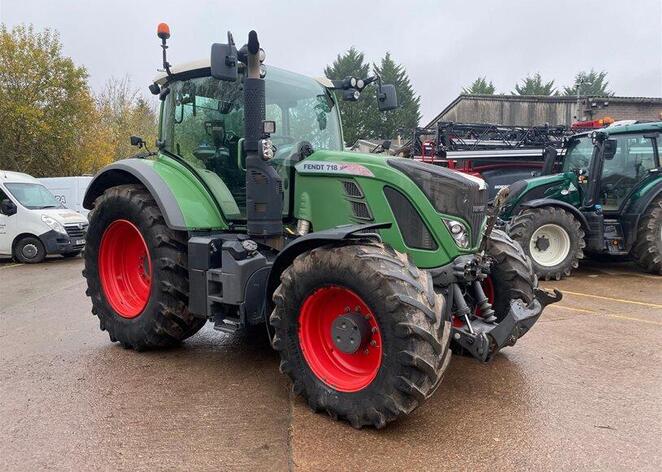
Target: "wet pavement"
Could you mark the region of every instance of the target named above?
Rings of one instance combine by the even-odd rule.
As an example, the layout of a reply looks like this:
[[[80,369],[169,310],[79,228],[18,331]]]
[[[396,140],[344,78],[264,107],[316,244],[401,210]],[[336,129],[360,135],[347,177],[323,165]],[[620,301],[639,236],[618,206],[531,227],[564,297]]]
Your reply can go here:
[[[291,397],[287,380],[278,373],[278,357],[266,344],[215,332],[208,326],[177,349],[137,354],[110,343],[92,315],[80,273],[83,261],[54,258],[38,266],[26,266],[0,260],[0,470],[404,470],[662,470],[662,352],[662,278],[643,274],[630,264],[587,263],[573,279],[544,284],[565,291],[564,301],[548,308],[540,322],[516,346],[503,351],[491,364],[485,365],[455,355],[441,387],[421,409],[382,430],[358,430],[311,412],[301,400]]]

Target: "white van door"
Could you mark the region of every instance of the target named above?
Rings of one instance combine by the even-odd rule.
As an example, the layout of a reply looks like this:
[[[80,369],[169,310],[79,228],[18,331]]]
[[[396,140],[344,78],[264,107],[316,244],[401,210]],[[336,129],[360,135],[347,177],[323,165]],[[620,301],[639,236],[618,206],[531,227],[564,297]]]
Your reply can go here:
[[[11,227],[15,224],[12,217],[5,215],[0,210],[0,255],[11,256],[11,248],[14,232]],[[9,199],[5,191],[0,186],[0,202],[5,199]]]

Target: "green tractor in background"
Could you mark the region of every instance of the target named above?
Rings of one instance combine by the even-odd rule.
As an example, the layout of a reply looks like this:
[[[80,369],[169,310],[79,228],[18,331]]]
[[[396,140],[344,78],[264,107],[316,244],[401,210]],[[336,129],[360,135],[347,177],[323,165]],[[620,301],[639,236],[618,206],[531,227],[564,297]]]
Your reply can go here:
[[[531,258],[538,278],[549,280],[569,276],[584,256],[584,251],[597,256],[631,256],[645,271],[662,275],[662,166],[660,161],[662,122],[617,124],[602,129],[575,135],[565,141],[563,152],[559,155],[552,149],[548,149],[543,176],[517,182],[511,185],[500,217],[507,222],[507,231],[524,249]]]
[[[408,160],[345,152],[337,103],[332,90],[339,90],[344,98],[353,101],[370,82],[377,82],[380,110],[396,107],[395,88],[375,78],[319,81],[263,64],[264,54],[253,31],[247,44],[237,50],[229,33],[227,44],[213,44],[210,60],[173,68],[164,57],[169,30],[163,23],[159,27],[165,72],[149,88],[162,99],[158,152],[145,157],[121,160],[103,169],[89,186],[83,205],[91,210],[84,269],[94,313],[113,341],[138,351],[175,345],[198,331],[209,320],[217,330],[230,333],[259,326],[281,356],[280,370],[292,379],[294,392],[303,395],[313,409],[350,422],[355,428],[370,424],[379,427],[416,408],[437,389],[449,361],[451,338],[456,349],[486,361],[505,346],[513,345],[538,319],[545,305],[560,299],[560,294],[540,291],[528,257],[503,231],[493,230],[495,214],[488,218],[487,190],[483,180]]]

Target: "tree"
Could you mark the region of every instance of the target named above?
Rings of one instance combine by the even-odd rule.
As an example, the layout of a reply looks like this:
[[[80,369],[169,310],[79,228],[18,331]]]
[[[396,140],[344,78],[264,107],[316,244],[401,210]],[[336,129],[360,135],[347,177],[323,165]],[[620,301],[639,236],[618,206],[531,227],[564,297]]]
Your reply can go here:
[[[110,142],[113,160],[125,158],[136,153],[136,149],[130,146],[130,135],[140,135],[149,145],[154,146],[156,138],[157,119],[155,111],[143,97],[138,90],[132,87],[130,79],[126,76],[120,79],[113,77],[107,81],[102,92],[95,98],[102,125],[110,132]]]
[[[398,109],[379,113],[369,122],[374,127],[371,131],[371,137],[386,139],[397,137],[400,128],[410,130],[417,126],[421,118],[420,107],[420,97],[416,95],[404,67],[393,60],[388,51],[378,65],[373,64],[373,68],[376,74],[381,77],[382,82],[386,84],[393,84],[396,89],[398,100]],[[371,99],[374,100],[374,88]]]
[[[336,100],[340,105],[340,112],[343,125],[343,131],[345,143],[351,146],[357,139],[375,137],[370,122],[376,116],[377,109],[373,94],[363,92],[357,102],[342,101],[342,92],[336,92]],[[349,77],[364,78],[368,77],[370,70],[369,64],[365,62],[364,54],[352,46],[346,53],[338,55],[332,65],[326,67],[324,71],[326,77],[332,80],[339,80]]]
[[[536,73],[532,76],[528,76],[522,80],[522,85],[516,84],[515,87],[515,91],[511,92],[515,95],[538,95],[549,96],[558,94],[554,86],[554,80],[547,82],[543,82],[540,73]]]
[[[109,160],[106,146],[91,133],[98,119],[93,98],[87,84],[87,72],[84,67],[76,66],[70,58],[63,55],[58,33],[49,29],[38,32],[32,26],[18,25],[9,30],[3,24],[0,28],[0,149],[0,168],[25,172],[38,176],[58,176],[92,172]]]
[[[609,82],[606,80],[607,72],[603,71],[598,72],[592,69],[589,72],[581,71],[575,76],[575,81],[573,85],[564,87],[564,95],[571,96],[577,96],[577,87],[579,86],[580,95],[587,96],[614,96],[613,92],[607,88]]]
[[[494,95],[495,93],[495,87],[492,81],[487,82],[486,77],[479,77],[473,81],[469,87],[463,87],[461,94],[471,94]]]

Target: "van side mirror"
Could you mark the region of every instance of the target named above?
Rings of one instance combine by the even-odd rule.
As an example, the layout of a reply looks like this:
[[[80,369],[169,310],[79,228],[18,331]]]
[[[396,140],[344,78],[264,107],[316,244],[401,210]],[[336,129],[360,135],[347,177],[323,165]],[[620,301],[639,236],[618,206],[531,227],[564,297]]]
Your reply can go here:
[[[11,216],[17,213],[17,207],[10,199],[6,198],[7,199],[3,199],[0,205],[0,211],[7,216]]]
[[[603,146],[603,155],[605,160],[610,160],[614,158],[616,153],[617,147],[617,141],[613,139],[609,139],[604,142]]]
[[[390,84],[382,84],[378,89],[377,95],[378,103],[378,107],[381,112],[395,109],[398,107],[398,103],[396,90],[394,85]]]

